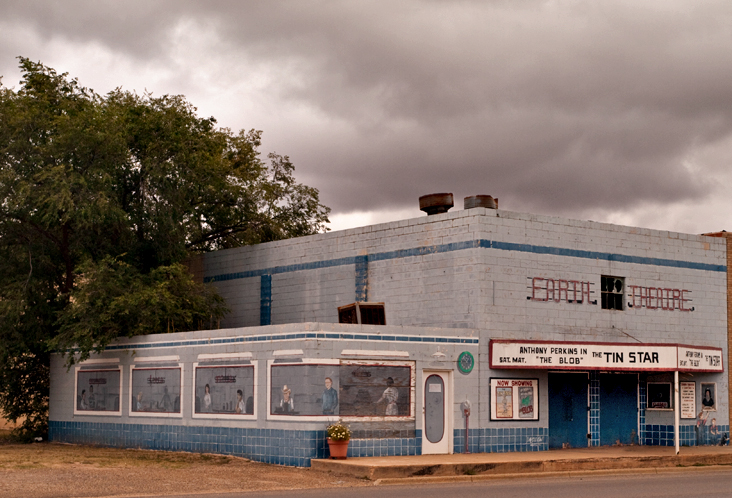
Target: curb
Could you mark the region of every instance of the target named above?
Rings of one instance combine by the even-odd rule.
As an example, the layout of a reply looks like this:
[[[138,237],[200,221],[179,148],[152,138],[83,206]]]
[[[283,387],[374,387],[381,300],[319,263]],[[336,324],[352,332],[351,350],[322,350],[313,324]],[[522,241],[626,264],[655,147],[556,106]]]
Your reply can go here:
[[[535,473],[514,473],[481,475],[409,477],[401,478],[382,478],[375,481],[373,486],[388,485],[404,485],[427,484],[459,482],[476,482],[509,479],[524,478],[534,479],[560,477],[569,478],[616,475],[651,474],[664,474],[676,472],[719,471],[730,471],[731,467],[727,465],[710,465],[705,466],[656,467],[627,469],[609,469],[543,472]]]

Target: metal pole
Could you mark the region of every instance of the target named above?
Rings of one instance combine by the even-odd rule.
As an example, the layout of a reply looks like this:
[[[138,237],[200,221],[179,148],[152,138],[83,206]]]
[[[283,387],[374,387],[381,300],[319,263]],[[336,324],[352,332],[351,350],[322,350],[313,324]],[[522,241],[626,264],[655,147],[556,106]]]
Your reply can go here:
[[[469,448],[469,412],[466,412],[465,421],[465,453],[468,454],[470,453]]]
[[[674,372],[674,422],[675,444],[675,451],[678,456],[680,449],[680,443],[679,439],[680,427],[679,429],[680,423],[679,382],[679,374],[678,370]]]

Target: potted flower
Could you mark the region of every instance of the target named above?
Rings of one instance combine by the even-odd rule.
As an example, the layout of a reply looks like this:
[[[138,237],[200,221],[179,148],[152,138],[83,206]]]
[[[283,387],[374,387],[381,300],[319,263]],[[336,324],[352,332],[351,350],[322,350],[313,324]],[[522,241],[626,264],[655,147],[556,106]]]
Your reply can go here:
[[[348,444],[351,437],[351,430],[339,420],[327,426],[326,431],[327,433],[331,459],[347,459],[347,454]]]

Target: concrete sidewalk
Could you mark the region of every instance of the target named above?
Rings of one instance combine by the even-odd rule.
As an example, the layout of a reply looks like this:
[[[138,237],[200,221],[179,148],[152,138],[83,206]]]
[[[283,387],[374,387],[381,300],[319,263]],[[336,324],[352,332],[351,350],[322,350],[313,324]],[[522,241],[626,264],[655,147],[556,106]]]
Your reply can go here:
[[[536,452],[459,454],[352,458],[345,460],[311,460],[312,468],[355,477],[368,478],[372,480],[434,476],[495,476],[513,474],[545,473],[610,470],[675,468],[680,467],[732,465],[732,446],[723,446],[682,447],[678,457],[673,447],[622,446],[591,448],[555,450]]]

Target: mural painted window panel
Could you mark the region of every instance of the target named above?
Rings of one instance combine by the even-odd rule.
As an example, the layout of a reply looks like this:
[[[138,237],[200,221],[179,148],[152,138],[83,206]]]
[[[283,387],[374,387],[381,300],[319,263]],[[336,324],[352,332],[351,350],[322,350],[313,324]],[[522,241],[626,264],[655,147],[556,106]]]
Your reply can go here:
[[[131,408],[132,413],[151,413],[174,414],[181,413],[181,367],[160,367],[158,368],[133,368],[131,375],[131,391],[132,395]]]
[[[195,371],[195,392],[194,409],[196,414],[254,415],[254,365],[245,365],[225,366],[196,366]]]
[[[716,387],[716,383],[705,383],[703,382],[700,384],[701,388],[701,405],[703,411],[717,411],[716,403],[717,397]]]
[[[121,373],[120,369],[107,369],[91,370],[77,369],[76,374],[76,390],[75,413],[102,412],[120,412]]]
[[[340,415],[351,417],[411,417],[412,389],[412,370],[410,366],[399,365],[367,364],[342,364],[339,368],[340,392]]]
[[[279,365],[275,364],[271,365],[270,390],[270,415],[299,416],[326,416],[339,415],[340,410],[338,364],[304,364],[289,364]]]

